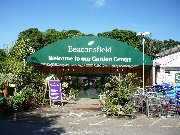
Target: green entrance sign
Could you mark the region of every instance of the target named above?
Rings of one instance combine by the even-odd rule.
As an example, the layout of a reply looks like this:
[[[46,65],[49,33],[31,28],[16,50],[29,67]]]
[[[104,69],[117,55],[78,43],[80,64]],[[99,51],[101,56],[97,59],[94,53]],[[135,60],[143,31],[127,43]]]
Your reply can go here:
[[[82,37],[67,38],[69,39],[60,40],[51,44],[50,44],[43,48],[37,51],[27,58],[27,61],[31,63],[44,64],[52,65],[65,64],[95,64],[114,65],[141,65],[143,64],[142,60],[143,60],[142,56],[143,56],[142,52],[141,52],[134,48],[122,42],[113,39],[103,38],[105,37],[89,36],[80,36]],[[152,61],[146,54],[145,57],[145,65],[152,65]]]
[[[180,83],[180,73],[176,73],[175,76],[175,83]]]

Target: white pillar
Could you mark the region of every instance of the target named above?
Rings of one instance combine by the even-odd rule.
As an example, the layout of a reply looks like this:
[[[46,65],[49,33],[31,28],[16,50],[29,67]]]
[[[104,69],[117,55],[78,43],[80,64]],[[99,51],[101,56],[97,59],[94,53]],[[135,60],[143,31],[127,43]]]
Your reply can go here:
[[[155,85],[156,81],[156,73],[155,66],[155,62],[153,61],[152,74],[152,82],[153,80],[152,84]]]
[[[144,61],[145,63],[144,58],[144,49],[145,39],[143,37],[143,43],[142,41],[143,47],[143,96],[144,94],[145,89],[145,85],[144,72],[144,66],[145,64]]]

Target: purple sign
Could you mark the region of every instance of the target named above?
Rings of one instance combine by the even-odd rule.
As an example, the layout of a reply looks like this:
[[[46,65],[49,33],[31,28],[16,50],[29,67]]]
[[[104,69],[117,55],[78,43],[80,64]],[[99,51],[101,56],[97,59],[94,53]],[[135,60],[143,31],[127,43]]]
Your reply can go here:
[[[58,80],[50,80],[49,83],[49,95],[52,101],[53,100],[61,100],[62,98],[61,88],[60,81]]]

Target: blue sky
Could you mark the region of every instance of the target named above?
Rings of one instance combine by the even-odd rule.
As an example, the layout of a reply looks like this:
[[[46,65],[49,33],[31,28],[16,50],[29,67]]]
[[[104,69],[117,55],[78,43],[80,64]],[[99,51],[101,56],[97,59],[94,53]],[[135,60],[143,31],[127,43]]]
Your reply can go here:
[[[159,40],[164,40],[173,39],[180,42],[180,0],[0,0],[0,48],[3,48],[4,44],[11,46],[16,40],[20,32],[25,30],[29,28],[37,28],[41,31],[44,31],[48,29],[55,29],[59,31],[66,30],[70,30],[75,29],[87,34],[95,34],[103,32],[110,31],[114,29],[120,29],[131,30],[137,32],[151,32],[151,38]]]

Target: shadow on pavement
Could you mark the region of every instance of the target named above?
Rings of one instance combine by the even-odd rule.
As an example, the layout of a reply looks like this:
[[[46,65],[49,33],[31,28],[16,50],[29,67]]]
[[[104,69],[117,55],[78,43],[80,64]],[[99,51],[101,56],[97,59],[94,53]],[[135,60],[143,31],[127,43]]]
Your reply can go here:
[[[16,114],[6,116],[2,115],[0,117],[0,134],[3,135],[60,135],[61,133],[65,133],[65,129],[59,125],[57,126],[59,127],[53,127],[57,122],[57,117],[59,117],[59,115],[57,116],[55,115],[51,116],[49,115],[44,117],[39,113],[14,113]]]

